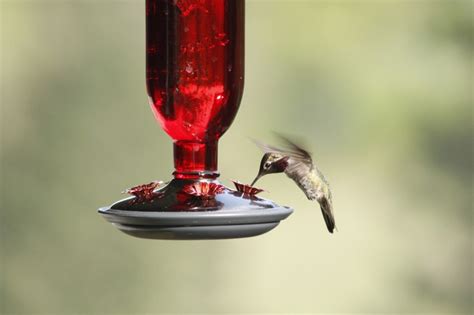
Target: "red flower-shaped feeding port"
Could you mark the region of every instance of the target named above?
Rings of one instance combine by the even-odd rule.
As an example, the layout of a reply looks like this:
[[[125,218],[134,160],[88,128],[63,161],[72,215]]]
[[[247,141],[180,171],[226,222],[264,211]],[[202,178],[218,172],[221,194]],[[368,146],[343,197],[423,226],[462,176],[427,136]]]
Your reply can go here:
[[[159,197],[163,194],[161,193],[157,193],[153,191],[164,183],[161,181],[153,181],[153,182],[146,184],[139,185],[125,190],[123,193],[126,193],[134,196],[137,197],[130,202],[133,204],[140,203],[149,202],[153,201],[154,198]]]
[[[257,188],[256,188],[249,185],[243,184],[237,181],[234,181],[232,180],[238,192],[245,194],[244,195],[253,196],[265,190]]]
[[[215,195],[216,195],[223,192],[225,188],[224,186],[219,184],[206,182],[197,182],[192,184],[191,184],[184,187],[183,190],[186,194],[203,199],[211,199],[215,197]]]

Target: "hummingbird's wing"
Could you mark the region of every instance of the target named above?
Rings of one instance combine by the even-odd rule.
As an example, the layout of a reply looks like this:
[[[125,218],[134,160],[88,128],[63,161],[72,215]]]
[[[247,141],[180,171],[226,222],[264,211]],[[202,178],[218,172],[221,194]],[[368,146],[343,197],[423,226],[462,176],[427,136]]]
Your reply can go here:
[[[314,167],[311,155],[307,150],[296,144],[291,140],[285,136],[281,135],[282,134],[277,134],[285,143],[289,149],[288,149],[292,154],[293,160],[288,167],[288,173],[295,174],[297,178],[300,178],[306,174],[314,169]]]
[[[281,138],[284,139],[288,147],[286,148],[281,148],[269,145],[256,140],[253,140],[260,149],[266,153],[278,153],[284,156],[288,156],[293,158],[294,160],[302,162],[312,165],[312,160],[311,156],[309,152],[296,145],[292,142],[285,138]]]
[[[312,162],[311,154],[305,149],[298,145],[293,141],[291,140],[286,136],[280,135],[282,134],[277,134],[277,135],[287,146],[290,150],[300,156],[303,160],[310,161]]]

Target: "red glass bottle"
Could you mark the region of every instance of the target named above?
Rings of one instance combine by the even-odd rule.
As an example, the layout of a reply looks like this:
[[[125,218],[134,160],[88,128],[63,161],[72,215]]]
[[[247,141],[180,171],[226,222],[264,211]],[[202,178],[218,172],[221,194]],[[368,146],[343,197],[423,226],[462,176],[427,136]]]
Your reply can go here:
[[[174,142],[175,178],[217,177],[217,144],[220,137],[230,126],[238,110],[243,91],[244,77],[244,0],[146,0],[146,17],[147,88],[150,101],[155,117]]]

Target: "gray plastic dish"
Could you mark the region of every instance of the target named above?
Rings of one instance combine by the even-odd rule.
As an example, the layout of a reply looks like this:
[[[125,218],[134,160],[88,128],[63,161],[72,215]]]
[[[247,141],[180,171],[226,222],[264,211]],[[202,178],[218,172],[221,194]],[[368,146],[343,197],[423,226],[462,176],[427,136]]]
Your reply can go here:
[[[102,207],[98,211],[105,219],[123,232],[136,237],[152,239],[223,239],[256,236],[268,232],[277,226],[281,220],[285,219],[294,211],[290,208],[280,206],[269,200],[254,196],[249,196],[227,188],[221,193],[210,199],[202,200],[197,198],[182,196],[182,186],[190,183],[182,180],[174,180],[164,188],[155,191],[157,195],[161,194],[162,198],[157,198],[149,202],[137,203],[133,197],[121,200],[108,207]]]

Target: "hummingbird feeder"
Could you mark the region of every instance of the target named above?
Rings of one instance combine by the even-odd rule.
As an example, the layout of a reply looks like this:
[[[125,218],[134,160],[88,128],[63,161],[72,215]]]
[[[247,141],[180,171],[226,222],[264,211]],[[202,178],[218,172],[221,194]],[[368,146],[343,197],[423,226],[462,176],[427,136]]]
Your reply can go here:
[[[218,239],[256,236],[271,230],[292,213],[291,208],[279,206],[271,201],[255,196],[260,190],[237,182],[235,190],[226,187],[218,182],[217,157],[218,140],[230,126],[238,110],[244,87],[244,0],[146,0],[146,81],[150,104],[157,121],[174,142],[174,177],[167,185],[157,181],[132,188],[127,191],[132,197],[119,201],[108,207],[99,208],[99,213],[121,231],[136,237],[155,239]]]

